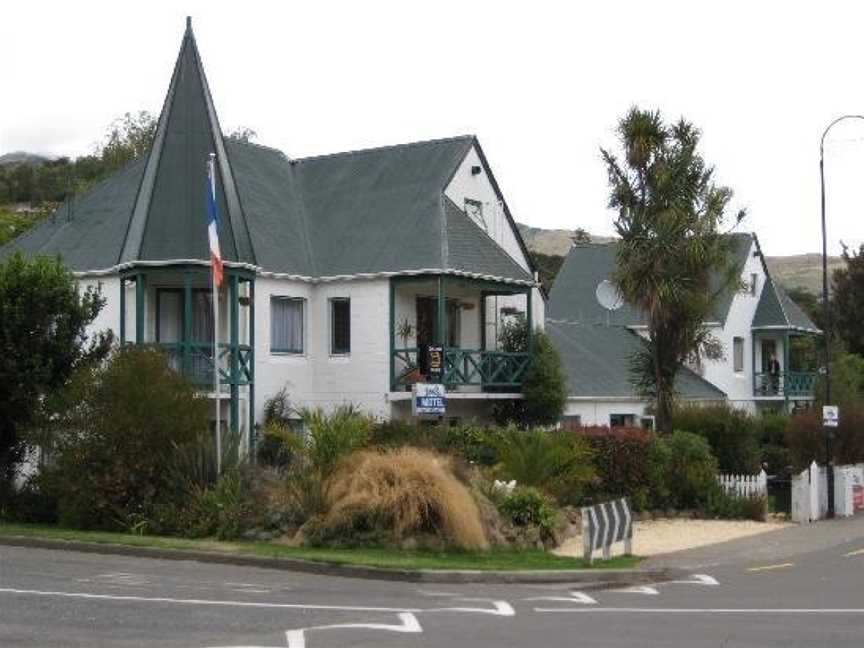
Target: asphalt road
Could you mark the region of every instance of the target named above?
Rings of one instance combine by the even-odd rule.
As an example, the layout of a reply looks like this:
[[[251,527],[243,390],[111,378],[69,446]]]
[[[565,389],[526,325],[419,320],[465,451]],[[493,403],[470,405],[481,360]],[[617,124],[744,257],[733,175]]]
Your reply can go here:
[[[743,555],[683,581],[621,591],[579,592],[565,586],[511,585],[424,585],[338,578],[262,569],[0,546],[0,646],[50,647],[57,646],[273,647],[308,648],[370,646],[417,647],[682,646],[693,647],[784,646],[861,646],[864,642],[864,538],[847,535],[840,542],[811,551],[792,541],[787,556],[775,550],[767,561],[758,553],[755,561]]]

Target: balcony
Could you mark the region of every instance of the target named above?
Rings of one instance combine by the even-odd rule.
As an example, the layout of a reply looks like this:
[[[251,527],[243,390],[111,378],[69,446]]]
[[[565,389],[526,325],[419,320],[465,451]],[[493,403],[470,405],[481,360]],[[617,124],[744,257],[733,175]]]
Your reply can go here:
[[[194,341],[187,343],[183,342],[173,343],[157,343],[164,350],[168,358],[169,365],[175,370],[182,373],[191,381],[200,387],[212,389],[214,383],[213,342],[200,342]],[[252,365],[253,355],[251,347],[245,344],[236,345],[236,363],[232,357],[232,345],[228,343],[220,343],[218,365],[220,380],[220,387],[226,388],[231,385],[250,385],[253,380],[253,370]],[[231,375],[233,366],[236,375]]]
[[[754,396],[759,397],[775,398],[806,399],[813,398],[815,385],[818,374],[814,372],[791,371],[774,374],[766,373],[755,373],[754,378]]]
[[[521,353],[473,349],[445,348],[443,383],[450,388],[456,387],[475,386],[485,389],[509,389],[519,392],[530,362],[529,353]],[[392,383],[395,391],[410,389],[411,384],[424,381],[426,377],[419,373],[418,348],[406,348],[393,350],[393,364],[395,372]]]
[[[390,280],[390,391],[401,392],[410,390],[412,384],[429,381],[431,377],[423,375],[419,351],[429,345],[444,348],[443,375],[437,378],[453,392],[462,392],[467,399],[487,391],[513,395],[520,392],[530,361],[533,333],[529,327],[523,338],[514,342],[505,335],[520,318],[532,322],[532,286],[469,278],[421,275],[408,277],[395,277]]]

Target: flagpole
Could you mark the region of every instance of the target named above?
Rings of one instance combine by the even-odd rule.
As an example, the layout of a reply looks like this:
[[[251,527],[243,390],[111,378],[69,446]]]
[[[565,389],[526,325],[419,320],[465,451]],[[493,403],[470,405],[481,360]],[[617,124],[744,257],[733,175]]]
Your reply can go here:
[[[217,475],[221,475],[222,452],[221,433],[221,399],[219,369],[219,316],[217,279],[215,266],[211,264],[211,276],[214,331],[213,348],[213,359],[215,415],[216,457]],[[212,194],[215,198],[215,171],[214,164],[215,154],[210,152],[208,164],[208,168]]]
[[[218,345],[219,333],[219,318],[218,295],[218,289],[216,285],[216,276],[215,269],[211,272],[212,278],[212,294],[214,326],[214,350],[213,354],[214,374],[214,386],[216,409],[215,422],[216,420],[216,452],[217,474],[221,474],[221,461],[222,457],[221,438],[221,400],[219,370],[219,349]]]

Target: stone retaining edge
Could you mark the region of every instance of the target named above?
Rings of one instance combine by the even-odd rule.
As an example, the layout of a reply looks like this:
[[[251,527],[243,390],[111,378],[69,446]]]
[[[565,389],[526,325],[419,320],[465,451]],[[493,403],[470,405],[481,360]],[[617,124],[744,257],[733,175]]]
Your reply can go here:
[[[391,581],[430,583],[486,583],[490,584],[527,583],[578,583],[581,589],[597,589],[662,582],[682,577],[685,573],[673,568],[639,569],[539,570],[494,571],[490,570],[408,570],[319,562],[292,558],[268,557],[179,549],[169,549],[19,536],[0,536],[0,545],[31,548],[48,549],[165,560],[181,560],[272,569],[331,576]]]

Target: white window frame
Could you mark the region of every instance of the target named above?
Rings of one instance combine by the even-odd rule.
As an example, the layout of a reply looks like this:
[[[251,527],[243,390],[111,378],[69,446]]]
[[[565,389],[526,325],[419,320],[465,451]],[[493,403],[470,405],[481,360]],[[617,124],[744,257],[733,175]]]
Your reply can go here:
[[[745,340],[743,337],[737,336],[733,336],[733,372],[737,374],[743,373],[746,359]],[[738,343],[740,340],[740,367],[738,360]]]
[[[351,298],[347,296],[328,297],[328,341],[329,352],[331,357],[345,357],[350,356],[352,343],[352,319]],[[335,333],[334,302],[348,302],[348,351],[335,351],[333,347]]]
[[[308,337],[308,314],[307,299],[304,297],[298,297],[290,295],[270,295],[270,318],[269,322],[270,326],[270,330],[269,351],[271,355],[289,356],[305,356],[307,347]],[[300,351],[285,349],[274,349],[273,344],[272,328],[273,312],[272,304],[274,300],[280,300],[300,302],[302,310],[302,331],[301,340],[302,348]]]

